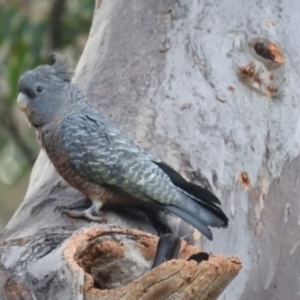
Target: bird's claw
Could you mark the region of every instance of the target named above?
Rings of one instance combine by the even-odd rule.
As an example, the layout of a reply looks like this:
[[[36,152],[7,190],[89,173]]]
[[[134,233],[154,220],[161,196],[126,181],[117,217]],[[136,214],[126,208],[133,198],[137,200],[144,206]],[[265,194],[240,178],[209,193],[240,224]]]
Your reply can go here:
[[[93,212],[89,209],[83,211],[69,210],[64,210],[62,213],[62,214],[72,218],[83,218],[94,222],[103,223],[107,223],[107,220],[103,217],[103,213],[101,212]]]

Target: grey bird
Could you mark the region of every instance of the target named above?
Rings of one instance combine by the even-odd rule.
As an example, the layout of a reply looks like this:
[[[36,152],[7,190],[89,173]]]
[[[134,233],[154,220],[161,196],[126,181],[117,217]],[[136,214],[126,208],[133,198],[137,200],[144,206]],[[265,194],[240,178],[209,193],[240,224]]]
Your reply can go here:
[[[69,211],[68,214],[73,217],[83,217],[93,221],[101,221],[100,209],[105,204],[115,205],[119,207],[141,207],[145,210],[162,211],[174,214],[194,227],[211,240],[212,234],[209,227],[228,227],[228,218],[220,208],[220,200],[209,191],[186,180],[168,165],[154,157],[149,153],[134,143],[109,122],[94,108],[90,105],[87,97],[72,80],[72,72],[70,72],[67,60],[62,55],[56,55],[54,65],[43,65],[27,72],[20,78],[18,83],[19,93],[17,101],[20,108],[25,114],[31,125],[36,129],[41,144],[58,173],[72,186],[81,192],[92,201],[92,205],[86,211]]]

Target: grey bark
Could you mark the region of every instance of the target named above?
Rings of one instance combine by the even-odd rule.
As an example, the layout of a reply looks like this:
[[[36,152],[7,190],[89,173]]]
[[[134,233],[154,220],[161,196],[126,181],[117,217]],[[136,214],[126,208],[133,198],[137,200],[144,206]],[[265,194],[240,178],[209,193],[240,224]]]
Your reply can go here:
[[[162,0],[140,1],[98,0],[96,4],[94,19],[87,45],[77,67],[75,77],[76,81],[89,96],[94,105],[141,145],[170,164],[189,179],[213,190],[221,199],[224,209],[231,218],[228,230],[214,230],[214,242],[203,240],[204,250],[225,255],[237,255],[243,260],[244,269],[219,299],[282,299],[293,300],[299,298],[299,265],[300,251],[298,237],[300,208],[298,187],[299,145],[299,94],[298,83],[300,62],[298,54],[300,39],[297,29],[299,5],[297,1],[230,1]],[[42,296],[48,287],[57,284],[55,297],[53,288],[49,289],[46,299],[61,299],[56,295],[66,295],[61,282],[55,276],[62,262],[54,255],[60,244],[77,229],[88,226],[85,221],[70,222],[55,208],[60,205],[67,205],[80,198],[79,194],[62,182],[42,152],[34,167],[27,195],[2,234],[1,241],[33,237],[36,244],[5,248],[1,253],[1,261],[6,270],[18,270],[18,276],[24,276],[24,268],[30,266],[27,270],[28,284]],[[281,47],[286,61],[277,68],[265,67],[248,43],[253,36],[265,38]],[[137,222],[108,211],[110,221],[123,227],[134,228],[139,224],[139,229],[156,233],[143,218]],[[253,61],[265,71],[261,82],[242,79],[238,75],[242,67]],[[41,270],[42,262],[29,264],[30,256],[45,255],[45,269]],[[64,281],[72,277],[72,272],[65,270]],[[270,92],[270,84],[276,88],[276,92]],[[45,254],[52,250],[53,256]]]

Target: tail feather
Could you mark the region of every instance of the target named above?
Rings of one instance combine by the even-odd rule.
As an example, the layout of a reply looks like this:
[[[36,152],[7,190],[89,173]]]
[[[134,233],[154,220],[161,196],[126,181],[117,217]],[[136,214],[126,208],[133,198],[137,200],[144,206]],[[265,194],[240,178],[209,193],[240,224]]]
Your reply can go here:
[[[176,215],[191,225],[203,234],[210,240],[214,239],[213,238],[212,233],[208,226],[198,218],[176,206],[169,205],[165,207],[165,209],[172,213]]]
[[[177,205],[177,207],[186,212],[196,217],[203,222],[209,226],[219,228],[224,226],[228,220],[226,216],[219,207],[212,207],[196,201],[192,198],[185,194],[181,194],[181,203]]]
[[[203,216],[207,214],[212,215],[217,218],[220,222],[216,222],[220,225],[214,224],[207,224],[214,227],[227,227],[228,225],[228,219],[224,212],[221,209],[221,208],[214,203],[208,203],[203,201],[199,198],[197,198],[185,192],[186,191],[179,190],[181,193],[181,198],[182,206],[184,207],[188,207],[190,212],[191,211],[195,213],[194,214],[196,213]]]
[[[181,238],[176,235],[172,234],[165,234],[160,237],[160,238],[158,242],[156,254],[154,260],[152,267],[152,269],[158,266],[164,262],[173,259],[177,259],[180,251],[181,243]]]
[[[159,167],[168,175],[172,182],[177,188],[178,192],[181,196],[181,202],[175,205],[169,205],[164,208],[178,216],[204,234],[207,238],[212,239],[212,234],[208,226],[215,227],[228,227],[228,218],[219,206],[220,202],[218,198],[209,191],[187,181],[178,173],[165,163],[159,162],[154,163]]]
[[[173,184],[181,189],[185,191],[189,194],[197,198],[201,195],[202,200],[208,203],[212,202],[219,205],[221,204],[219,199],[212,193],[206,189],[203,188],[186,180],[177,172],[171,167],[165,163],[163,162],[154,162],[157,166],[163,170],[170,178]]]

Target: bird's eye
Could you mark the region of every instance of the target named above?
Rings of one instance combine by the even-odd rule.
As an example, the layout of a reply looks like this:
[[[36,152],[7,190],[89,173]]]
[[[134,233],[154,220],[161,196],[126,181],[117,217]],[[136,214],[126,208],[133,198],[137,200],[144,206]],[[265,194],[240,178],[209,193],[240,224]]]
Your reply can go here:
[[[43,90],[44,89],[40,86],[37,87],[37,92],[42,92]]]

